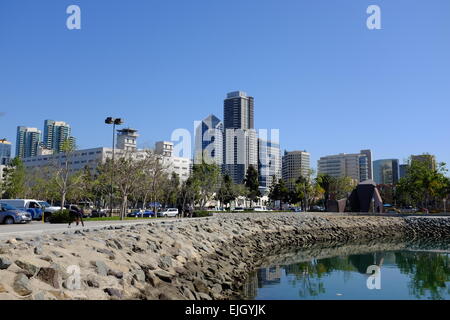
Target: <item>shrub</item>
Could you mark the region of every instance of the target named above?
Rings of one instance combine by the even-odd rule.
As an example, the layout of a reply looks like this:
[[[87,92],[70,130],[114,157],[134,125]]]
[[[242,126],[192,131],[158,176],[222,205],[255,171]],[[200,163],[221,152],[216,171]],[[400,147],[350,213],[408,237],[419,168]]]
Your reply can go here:
[[[205,217],[210,216],[210,212],[208,211],[194,211],[193,216],[194,217]]]
[[[49,222],[53,224],[62,223],[68,223],[72,221],[73,221],[73,219],[70,215],[69,210],[59,210],[61,211],[54,212],[49,218]]]

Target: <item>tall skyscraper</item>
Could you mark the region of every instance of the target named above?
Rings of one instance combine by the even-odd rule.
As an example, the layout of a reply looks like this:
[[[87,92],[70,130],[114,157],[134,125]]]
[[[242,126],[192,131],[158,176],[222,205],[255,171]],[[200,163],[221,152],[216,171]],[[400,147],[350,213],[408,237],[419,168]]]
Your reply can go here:
[[[281,153],[279,143],[262,139],[258,139],[258,171],[260,190],[262,194],[267,194],[272,186],[273,181],[274,177],[276,182],[282,177],[282,168]]]
[[[370,149],[365,149],[367,150],[362,150],[359,152],[367,157],[367,163],[368,161],[367,168],[367,179],[373,179],[373,168],[372,157],[372,153]]]
[[[63,145],[66,140],[69,140],[71,144],[75,145],[75,139],[71,135],[71,129],[70,125],[62,121],[45,120],[44,125],[44,130],[43,145],[48,149],[54,150],[55,153],[59,153],[63,151]]]
[[[377,160],[373,162],[374,177],[374,181],[378,184],[385,184],[394,185],[398,183],[399,177],[399,159],[383,159],[381,160]]]
[[[41,141],[41,131],[36,128],[25,127],[20,125],[17,129],[16,148],[16,157],[23,158],[29,157],[36,156],[38,151],[38,147]]]
[[[371,154],[370,150],[363,150],[357,154],[345,154],[345,153],[323,157],[320,158],[318,162],[318,174],[327,174],[333,177],[343,177],[348,176],[357,182],[361,182],[371,178],[372,167],[368,160],[371,159]]]
[[[203,159],[207,163],[214,163],[222,167],[224,160],[223,150],[224,148],[224,138],[223,123],[215,116],[211,114],[206,118],[200,122],[196,129],[195,142],[195,163],[201,163]]]
[[[284,155],[282,159],[282,177],[286,185],[290,191],[294,190],[295,183],[297,179],[301,176],[308,176],[309,172],[311,168],[310,163],[310,154],[305,151],[285,151]]]
[[[227,93],[227,97],[224,101],[224,129],[254,129],[254,98],[247,96],[246,92],[238,91]]]
[[[254,129],[254,99],[241,91],[237,91],[229,93],[224,101],[224,128],[225,132],[224,151],[225,154],[224,159],[223,171],[227,172],[232,178],[235,183],[243,183],[248,166],[252,165],[256,170],[258,167],[258,150],[257,135]]]
[[[258,164],[257,135],[255,129],[226,129],[225,134],[225,160],[223,168],[224,172],[228,173],[235,183],[241,184],[244,182],[245,176],[249,166],[252,165],[257,171]]]
[[[407,164],[401,164],[399,167],[399,177],[400,179],[406,177],[406,176],[408,172],[409,165]]]
[[[423,154],[421,155],[412,155],[411,158],[411,163],[418,162],[426,163],[429,168],[433,170],[437,169],[436,168],[436,159],[434,155],[427,154]]]
[[[0,165],[8,165],[10,161],[11,157],[11,142],[10,142],[5,139],[1,139],[0,142]]]

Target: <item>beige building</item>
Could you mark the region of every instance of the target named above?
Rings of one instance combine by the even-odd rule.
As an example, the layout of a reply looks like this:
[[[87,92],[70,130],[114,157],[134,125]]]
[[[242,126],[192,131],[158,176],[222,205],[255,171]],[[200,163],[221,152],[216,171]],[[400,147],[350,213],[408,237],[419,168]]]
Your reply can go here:
[[[347,154],[343,153],[341,154],[322,157],[318,160],[318,174],[326,174],[335,177],[343,177],[348,176],[357,182],[361,182],[372,178],[372,173],[371,154],[370,150],[363,150],[359,153],[355,154]]]
[[[292,152],[285,151],[284,155],[282,158],[282,177],[290,191],[294,189],[295,181],[301,176],[308,176],[311,168],[310,163],[310,154],[305,151],[290,151]]]

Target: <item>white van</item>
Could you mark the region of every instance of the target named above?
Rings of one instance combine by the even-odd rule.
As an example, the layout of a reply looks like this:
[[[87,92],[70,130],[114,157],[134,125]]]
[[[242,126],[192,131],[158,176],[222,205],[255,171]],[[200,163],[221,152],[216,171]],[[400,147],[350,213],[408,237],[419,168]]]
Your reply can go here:
[[[254,211],[259,212],[264,212],[268,211],[266,206],[255,206],[254,209]]]
[[[43,211],[41,206],[37,200],[31,199],[1,199],[0,202],[10,205],[18,209],[26,211],[30,213],[32,219],[34,220],[38,220],[42,219],[42,217]]]

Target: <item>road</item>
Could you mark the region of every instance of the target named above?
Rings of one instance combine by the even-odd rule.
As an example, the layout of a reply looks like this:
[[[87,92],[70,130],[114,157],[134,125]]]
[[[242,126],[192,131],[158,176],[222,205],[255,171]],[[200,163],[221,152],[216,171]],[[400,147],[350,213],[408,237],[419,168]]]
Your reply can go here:
[[[93,221],[85,220],[85,227],[79,226],[78,227],[73,223],[71,228],[68,228],[67,224],[54,224],[44,223],[36,221],[26,224],[0,225],[0,240],[5,240],[18,237],[31,237],[46,234],[60,233],[68,231],[72,233],[77,230],[93,229],[114,226],[127,226],[132,225],[145,224],[150,222],[154,223],[171,222],[180,221],[180,219],[170,218],[159,218],[157,219],[139,219],[135,221],[131,220],[119,221]],[[200,219],[198,218],[189,218],[192,219]]]

